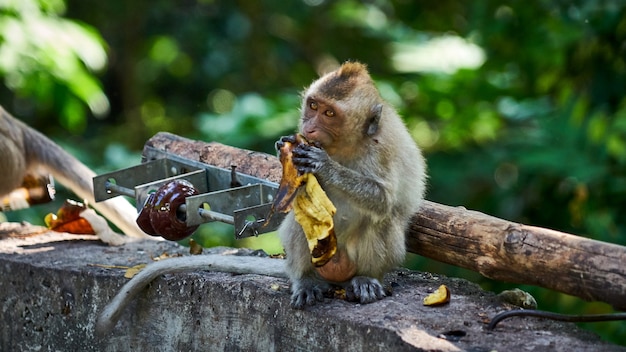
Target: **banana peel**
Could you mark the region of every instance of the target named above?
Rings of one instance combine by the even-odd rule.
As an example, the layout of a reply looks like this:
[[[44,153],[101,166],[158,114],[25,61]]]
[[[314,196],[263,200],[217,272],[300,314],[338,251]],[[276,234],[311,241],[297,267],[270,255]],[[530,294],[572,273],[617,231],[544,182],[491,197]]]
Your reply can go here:
[[[295,219],[302,227],[306,237],[314,266],[320,267],[327,263],[335,254],[337,250],[337,241],[334,229],[333,217],[336,211],[336,209],[319,184],[317,178],[311,173],[303,175],[306,185],[298,191],[294,203],[294,211]]]
[[[449,302],[451,296],[449,288],[445,285],[441,285],[438,289],[423,299],[423,305],[428,306],[436,306],[445,304]]]
[[[291,210],[293,200],[300,186],[301,186],[305,179],[304,175],[298,175],[298,172],[293,162],[293,150],[300,144],[307,143],[306,139],[298,133],[295,137],[296,143],[285,142],[279,151],[279,157],[282,167],[282,176],[274,203],[272,204],[271,213],[277,212],[286,213]]]
[[[279,151],[279,156],[283,169],[282,179],[268,218],[275,212],[285,213],[293,209],[296,221],[301,225],[306,237],[311,255],[313,266],[320,267],[327,263],[337,252],[337,241],[334,229],[333,217],[336,209],[320,185],[316,177],[311,172],[300,176],[293,162],[293,150],[297,145],[308,142],[303,136],[298,134],[295,138],[295,143],[285,142]]]

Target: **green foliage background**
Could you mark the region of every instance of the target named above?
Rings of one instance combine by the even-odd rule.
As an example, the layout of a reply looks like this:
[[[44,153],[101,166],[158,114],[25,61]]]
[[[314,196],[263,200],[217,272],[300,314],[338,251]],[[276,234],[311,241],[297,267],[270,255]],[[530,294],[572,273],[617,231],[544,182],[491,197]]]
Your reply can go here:
[[[298,116],[299,93],[325,66],[356,59],[367,63],[384,96],[396,106],[428,159],[430,179],[428,200],[462,206],[513,221],[552,228],[626,246],[626,11],[619,1],[456,1],[420,2],[401,0],[218,1],[214,0],[156,1],[4,0],[0,2],[0,72],[5,83],[0,88],[0,103],[10,112],[51,137],[97,171],[106,172],[138,163],[143,142],[159,131],[273,153],[273,143],[280,135],[294,132]],[[522,287],[536,296],[542,309],[572,313],[605,313],[611,308],[534,287]],[[407,261],[409,267],[470,278],[487,289],[497,291],[514,286],[489,280],[470,272],[412,255]],[[458,46],[433,46],[441,39],[453,38],[480,51],[483,61],[462,67],[412,67],[423,59],[441,63],[465,60],[468,53]],[[206,245],[235,245],[229,226],[204,225],[196,237]],[[608,339],[624,344],[625,322],[586,325]],[[7,214],[8,219],[29,218],[36,223],[54,206]],[[280,251],[277,241],[268,236],[242,245],[265,247],[269,251]],[[408,67],[400,55],[410,53]]]

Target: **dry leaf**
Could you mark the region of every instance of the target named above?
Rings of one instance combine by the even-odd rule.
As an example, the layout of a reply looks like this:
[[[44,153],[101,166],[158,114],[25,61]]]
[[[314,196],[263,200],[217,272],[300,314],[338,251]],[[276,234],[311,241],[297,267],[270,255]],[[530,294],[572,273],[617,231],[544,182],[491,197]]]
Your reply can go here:
[[[164,259],[170,258],[173,257],[178,257],[182,255],[180,254],[171,254],[171,255],[167,252],[163,252],[162,254],[156,257],[152,257],[151,255],[151,259],[154,261],[158,261]]]
[[[45,216],[44,220],[48,228],[54,231],[76,234],[96,234],[90,223],[85,219],[81,217],[81,213],[88,208],[85,204],[68,199],[59,209],[56,214],[50,213]]]
[[[127,266],[116,265],[98,264],[86,264],[89,266],[98,267],[108,269],[128,269],[131,267]]]
[[[144,268],[147,264],[143,263],[134,266],[127,269],[124,275],[124,277],[130,279],[132,278]]]
[[[450,302],[450,292],[446,285],[441,285],[436,291],[424,298],[423,303],[426,306],[435,306],[444,304]]]
[[[44,220],[48,228],[54,231],[76,234],[95,234],[99,239],[108,244],[113,245],[120,245],[126,243],[128,238],[114,232],[110,227],[108,223],[103,217],[99,215],[92,209],[88,208],[85,204],[68,199],[60,208],[56,214],[50,213],[45,216]]]
[[[130,279],[132,278],[148,264],[143,263],[133,266],[133,267],[117,265],[95,264],[87,264],[90,266],[99,267],[109,269],[124,269],[126,270],[124,276],[124,277]]]
[[[346,290],[345,288],[336,286],[335,288],[334,286],[331,292],[333,298],[336,299],[346,300],[347,298]]]
[[[203,249],[202,245],[198,243],[193,239],[189,239],[189,243],[190,253],[192,255],[197,255],[202,254],[203,250]]]

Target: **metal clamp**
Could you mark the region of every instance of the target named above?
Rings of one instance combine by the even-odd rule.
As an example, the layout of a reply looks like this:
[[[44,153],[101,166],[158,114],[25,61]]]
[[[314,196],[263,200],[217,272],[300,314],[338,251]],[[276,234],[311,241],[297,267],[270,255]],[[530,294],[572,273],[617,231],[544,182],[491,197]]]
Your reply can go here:
[[[275,214],[266,225],[266,218],[279,185],[275,183],[235,171],[235,167],[229,170],[202,163],[148,147],[143,151],[148,161],[139,165],[94,177],[94,197],[97,202],[121,195],[127,196],[135,199],[138,212],[142,208],[149,194],[155,191],[162,185],[176,179],[184,179],[193,184],[199,194],[194,196],[187,197],[180,210],[186,212],[186,221],[188,226],[198,225],[204,223],[218,221],[234,225],[234,234],[237,239],[254,236],[275,230],[283,219],[282,214]]]

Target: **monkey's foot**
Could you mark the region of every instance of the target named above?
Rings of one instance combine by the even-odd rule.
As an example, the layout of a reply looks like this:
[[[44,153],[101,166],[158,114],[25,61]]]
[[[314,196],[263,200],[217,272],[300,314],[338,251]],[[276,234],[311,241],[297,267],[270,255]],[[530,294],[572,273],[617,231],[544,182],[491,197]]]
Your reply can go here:
[[[13,191],[9,194],[3,198],[0,198],[0,211],[12,210],[16,210],[23,209],[30,207],[30,204],[27,199],[27,194],[25,194],[24,188],[20,188]]]
[[[292,286],[291,307],[297,309],[302,309],[306,306],[315,305],[319,301],[323,301],[324,297],[324,292],[329,288],[324,284],[323,284],[318,281],[310,279],[299,279],[301,280],[293,281]]]
[[[386,295],[383,287],[378,280],[370,277],[361,276],[357,276],[352,279],[350,283],[346,288],[346,297],[348,301],[357,301],[363,304],[372,303],[385,297]]]

